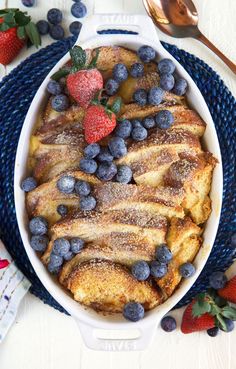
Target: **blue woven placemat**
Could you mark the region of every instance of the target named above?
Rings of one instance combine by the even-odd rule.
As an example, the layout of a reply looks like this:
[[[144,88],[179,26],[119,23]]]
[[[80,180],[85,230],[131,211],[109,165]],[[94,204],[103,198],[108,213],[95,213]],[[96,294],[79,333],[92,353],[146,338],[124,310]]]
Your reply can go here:
[[[31,292],[48,304],[62,312],[66,312],[51,296],[40,282],[31,265],[25,252],[18,229],[15,213],[13,190],[13,176],[15,155],[18,141],[24,119],[31,102],[38,88],[49,71],[74,43],[76,39],[72,37],[61,41],[57,42],[39,51],[28,58],[3,79],[0,85],[0,148],[1,152],[0,163],[0,171],[1,175],[0,184],[0,236],[20,269],[32,283]],[[213,250],[203,271],[194,285],[177,306],[177,308],[189,302],[196,293],[203,291],[208,287],[208,277],[214,271],[227,269],[231,264],[235,256],[235,251],[230,246],[230,240],[232,233],[236,232],[236,206],[235,175],[236,169],[235,165],[236,153],[236,101],[221,79],[210,67],[197,57],[166,43],[162,44],[183,66],[191,76],[201,91],[213,117],[220,143],[223,160],[224,180],[224,195],[223,206],[220,224]]]

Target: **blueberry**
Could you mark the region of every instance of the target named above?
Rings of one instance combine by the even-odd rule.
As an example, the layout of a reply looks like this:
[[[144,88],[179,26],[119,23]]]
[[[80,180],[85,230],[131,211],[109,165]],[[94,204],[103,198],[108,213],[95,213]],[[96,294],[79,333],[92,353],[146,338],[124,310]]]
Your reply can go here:
[[[131,124],[132,122],[132,127],[135,128],[139,127],[143,127],[142,122],[140,120],[136,119],[132,120]]]
[[[69,251],[68,250],[67,254],[64,255],[64,260],[66,261],[70,261],[74,256],[73,252]]]
[[[138,321],[144,317],[144,310],[143,306],[139,303],[135,302],[130,302],[126,304],[125,305],[123,309],[123,314],[124,318],[133,322],[137,322]]]
[[[53,274],[58,274],[60,270],[60,267],[62,266],[54,266],[53,262],[49,262],[47,266],[49,272]]]
[[[177,326],[176,321],[172,316],[164,316],[166,317],[162,318],[161,323],[161,328],[166,332],[171,332],[175,330]]]
[[[126,183],[126,184],[130,182],[132,178],[132,171],[130,167],[126,165],[122,165],[118,167],[117,173],[115,178],[117,182],[122,183]]]
[[[54,95],[58,95],[61,94],[62,90],[61,85],[57,82],[53,80],[50,80],[47,85],[47,90],[50,94]]]
[[[233,331],[234,327],[234,321],[230,320],[232,319],[224,318],[224,321],[226,325],[226,330],[225,330],[222,328],[220,328],[221,330],[228,333],[229,332]]]
[[[88,174],[92,174],[96,172],[97,168],[97,164],[95,160],[91,159],[81,158],[79,166],[81,170],[82,171]]]
[[[59,178],[56,185],[58,190],[63,193],[69,194],[73,192],[74,191],[75,183],[75,178],[71,176],[67,175],[63,175],[63,176]]]
[[[71,250],[74,254],[78,254],[83,248],[85,243],[84,240],[81,239],[77,237],[78,238],[73,238],[70,240]]]
[[[147,138],[148,133],[146,129],[143,127],[137,127],[133,129],[131,135],[133,139],[133,140],[138,141],[142,141]]]
[[[150,269],[148,263],[145,261],[139,261],[134,264],[133,264],[131,269],[133,277],[140,281],[144,281],[145,280],[149,277],[150,273]]]
[[[224,288],[225,285],[227,281],[227,278],[223,272],[217,271],[215,272],[214,272],[210,275],[209,280],[210,287],[211,287],[217,290],[217,289]]]
[[[164,264],[154,260],[154,261],[151,262],[150,267],[150,272],[152,276],[156,278],[160,278],[164,276],[167,272],[167,268],[166,264]]]
[[[63,257],[55,254],[52,252],[50,256],[50,262],[52,267],[57,268],[55,267],[60,267],[63,263]]]
[[[108,181],[112,179],[116,174],[117,172],[117,168],[115,164],[111,162],[102,162],[98,167],[97,173],[97,177],[102,180],[104,181]]]
[[[38,31],[40,35],[44,35],[48,34],[49,30],[49,25],[47,21],[45,20],[39,20],[36,24]]]
[[[113,77],[117,82],[121,82],[127,79],[128,77],[128,71],[124,63],[119,63],[115,65],[113,69]]]
[[[171,74],[164,74],[160,76],[160,86],[163,90],[168,91],[172,90],[174,86],[175,81],[173,75]]]
[[[149,117],[145,117],[142,122],[143,126],[147,129],[153,128],[155,125],[156,124],[155,121],[154,117],[150,116]]]
[[[156,55],[156,51],[151,47],[147,45],[144,45],[139,48],[137,53],[140,59],[145,63],[147,63],[155,59]]]
[[[63,238],[59,238],[55,240],[53,244],[53,253],[56,255],[63,257],[70,249],[70,243],[67,239]]]
[[[131,66],[130,71],[130,75],[134,78],[138,78],[143,76],[144,74],[144,65],[141,63],[137,63],[139,62],[135,63]]]
[[[21,184],[21,189],[25,192],[29,192],[33,190],[37,187],[37,183],[35,179],[36,178],[30,177],[28,177],[22,181]]]
[[[180,275],[184,278],[188,278],[192,277],[195,273],[196,269],[195,269],[194,265],[189,262],[185,262],[187,263],[182,264],[179,269]]]
[[[120,158],[125,155],[127,154],[127,147],[126,147],[124,139],[123,139],[119,137],[113,137],[110,141],[108,145],[111,153],[115,158]]]
[[[155,120],[158,128],[163,129],[167,129],[171,127],[174,122],[174,117],[172,113],[168,110],[162,110],[158,112],[155,117]]]
[[[219,332],[219,328],[218,327],[215,327],[211,328],[207,330],[207,334],[211,337],[213,337],[217,336]]]
[[[119,88],[119,83],[114,79],[110,79],[112,78],[108,79],[105,85],[105,90],[107,94],[108,95],[110,96],[115,95]]]
[[[73,16],[77,18],[81,18],[85,17],[85,16],[87,13],[87,9],[85,5],[81,2],[77,2],[71,6],[71,12]]]
[[[85,181],[81,180],[78,180],[75,185],[75,191],[78,195],[83,196],[87,196],[89,195],[91,191],[91,187],[89,183]]]
[[[145,106],[147,103],[147,93],[145,89],[137,89],[134,93],[133,95],[133,99],[137,104],[141,106]]]
[[[128,138],[130,136],[132,129],[132,125],[130,121],[128,120],[124,120],[120,122],[119,122],[115,130],[115,135],[120,137],[124,139]]]
[[[153,87],[149,90],[148,97],[148,103],[151,105],[158,105],[162,102],[164,94],[164,91],[159,87]]]
[[[78,36],[80,32],[82,27],[82,23],[78,21],[76,21],[72,22],[69,26],[69,29],[70,33],[76,36]]]
[[[80,200],[80,209],[84,211],[88,211],[93,210],[96,206],[96,202],[95,198],[89,195],[90,196],[85,197],[81,197]]]
[[[100,162],[107,161],[105,162],[109,162],[113,160],[113,157],[111,153],[110,152],[109,148],[105,147],[102,147],[100,153],[97,158]]]
[[[54,96],[51,101],[51,105],[54,110],[58,112],[61,112],[67,110],[69,106],[69,100],[67,96],[63,94],[59,94],[59,95]]]
[[[90,159],[92,159],[96,157],[100,152],[100,145],[97,143],[91,143],[93,144],[89,144],[86,148],[85,146],[84,153],[85,158]]]
[[[50,23],[54,25],[55,25],[59,24],[62,20],[62,13],[60,9],[56,8],[53,8],[49,10],[47,14],[47,18]]]
[[[232,233],[231,240],[231,246],[232,248],[236,248],[236,233],[234,233],[233,235]]]
[[[52,38],[56,40],[62,40],[64,37],[65,33],[63,27],[61,25],[57,24],[58,25],[53,25],[50,29],[49,33]]]
[[[159,62],[158,63],[158,69],[161,75],[162,74],[173,74],[173,73],[175,70],[175,65],[172,60],[168,59],[163,59]]]
[[[48,227],[47,222],[43,217],[39,216],[32,218],[29,223],[29,228],[32,235],[44,235],[47,233],[47,229]]]
[[[62,204],[60,204],[59,206],[58,204],[57,210],[58,214],[62,216],[65,216],[68,212],[68,207]]]
[[[186,79],[180,78],[176,80],[175,83],[173,90],[173,93],[177,95],[181,96],[185,94],[187,89],[187,81],[185,80]]]
[[[31,7],[35,5],[35,0],[22,0],[22,4],[27,7]]]
[[[36,251],[43,252],[45,251],[49,242],[49,240],[47,236],[43,235],[33,235],[31,238],[30,243],[31,247]]]
[[[168,249],[167,245],[163,244],[156,248],[155,256],[157,260],[161,263],[166,263],[166,264],[170,262],[171,261],[173,256],[172,255],[171,251]]]

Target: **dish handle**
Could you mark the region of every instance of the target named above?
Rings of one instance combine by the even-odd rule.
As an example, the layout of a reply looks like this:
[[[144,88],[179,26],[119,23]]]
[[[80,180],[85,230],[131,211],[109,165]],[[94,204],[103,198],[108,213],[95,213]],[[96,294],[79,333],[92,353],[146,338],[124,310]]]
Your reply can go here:
[[[101,351],[134,351],[145,350],[151,343],[156,333],[157,325],[158,322],[154,323],[151,321],[144,325],[138,326],[134,323],[130,323],[130,329],[128,330],[123,328],[115,329],[104,329],[100,330],[85,323],[80,321],[76,318],[74,318],[78,326],[84,342],[89,349]],[[125,335],[126,338],[117,338],[117,332],[119,336]]]
[[[131,37],[135,38],[137,35],[148,40],[159,41],[157,31],[150,17],[146,15],[130,14],[94,14],[87,18],[84,22],[79,36],[76,43],[82,43],[92,38],[99,37],[99,32],[107,30],[117,30],[130,31],[135,32],[132,34],[125,34],[125,36]],[[102,36],[110,36],[110,34],[104,34],[103,32]],[[121,37],[124,35],[120,34],[119,36]]]

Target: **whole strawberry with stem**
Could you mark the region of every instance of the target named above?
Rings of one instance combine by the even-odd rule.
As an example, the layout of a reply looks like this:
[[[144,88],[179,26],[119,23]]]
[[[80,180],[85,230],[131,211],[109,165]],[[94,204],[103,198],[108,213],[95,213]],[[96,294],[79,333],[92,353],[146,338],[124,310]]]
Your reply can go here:
[[[83,122],[84,133],[86,142],[90,144],[98,141],[107,136],[115,129],[116,125],[116,114],[120,111],[121,105],[121,99],[122,98],[118,97],[111,106],[101,104],[101,101],[97,100],[94,100],[92,105],[86,110],[85,115]]]
[[[70,51],[71,59],[71,66],[64,67],[53,75],[52,78],[56,80],[61,78],[67,76],[66,81],[67,88],[69,93],[74,99],[81,107],[86,108],[90,105],[91,100],[93,99],[97,92],[103,88],[103,78],[100,72],[96,67],[96,63],[98,56],[98,51],[92,60],[90,64],[87,64],[87,59],[85,50],[78,46],[74,46]]]
[[[0,64],[7,65],[15,58],[28,40],[37,47],[41,44],[41,39],[35,24],[31,21],[31,17],[27,15],[27,13],[14,8],[15,9],[6,9],[0,10]]]
[[[227,326],[224,319],[236,320],[236,309],[232,307],[226,303],[222,306],[218,306],[221,304],[217,304],[218,297],[215,291],[209,291],[206,293],[201,293],[197,295],[194,299],[186,308],[182,317],[181,330],[184,334],[210,329],[214,327],[220,327],[222,330],[227,331]]]

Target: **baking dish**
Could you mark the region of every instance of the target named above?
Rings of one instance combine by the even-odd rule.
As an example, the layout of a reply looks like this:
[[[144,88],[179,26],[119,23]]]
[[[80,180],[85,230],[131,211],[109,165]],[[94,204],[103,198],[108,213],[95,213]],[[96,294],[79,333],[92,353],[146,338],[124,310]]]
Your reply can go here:
[[[212,213],[206,224],[204,232],[204,242],[195,260],[197,271],[193,277],[182,282],[176,291],[165,303],[146,313],[145,318],[137,323],[126,322],[120,315],[111,316],[98,314],[91,310],[83,307],[72,298],[55,280],[48,272],[29,244],[28,219],[25,207],[25,197],[23,192],[20,188],[20,183],[27,174],[27,162],[30,136],[35,124],[36,118],[47,96],[45,92],[50,76],[69,60],[69,52],[60,60],[47,76],[36,94],[27,113],[22,129],[18,145],[15,164],[14,190],[16,214],[20,232],[25,249],[34,269],[44,286],[55,299],[68,311],[78,324],[85,343],[91,349],[112,351],[131,350],[143,350],[149,345],[155,335],[157,326],[163,316],[185,295],[197,278],[205,264],[212,248],[216,234],[220,216],[222,198],[223,178],[220,149],[213,121],[206,104],[199,90],[188,74],[181,66],[162,46],[158,38],[156,30],[149,17],[142,15],[101,14],[92,16],[86,20],[80,35],[76,43],[85,48],[92,48],[104,45],[118,45],[137,50],[142,44],[147,44],[153,47],[161,58],[167,57],[173,59],[179,75],[185,78],[188,82],[189,87],[187,96],[190,107],[196,110],[207,124],[206,131],[203,138],[204,147],[213,153],[218,162],[213,174],[211,193],[212,205]],[[135,31],[139,34],[98,34],[97,32],[105,29],[118,29]],[[105,330],[102,334],[96,330]],[[118,336],[113,332],[118,331]]]

